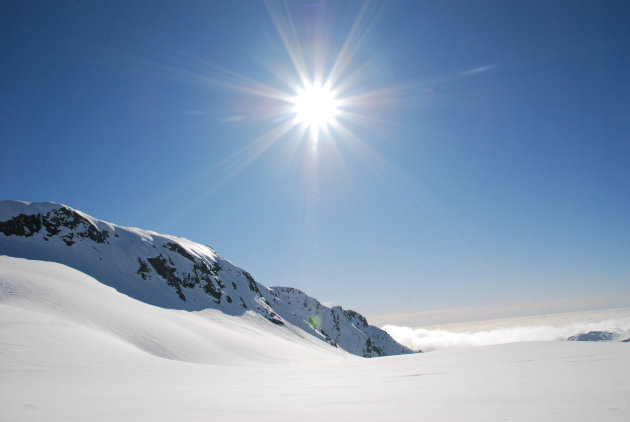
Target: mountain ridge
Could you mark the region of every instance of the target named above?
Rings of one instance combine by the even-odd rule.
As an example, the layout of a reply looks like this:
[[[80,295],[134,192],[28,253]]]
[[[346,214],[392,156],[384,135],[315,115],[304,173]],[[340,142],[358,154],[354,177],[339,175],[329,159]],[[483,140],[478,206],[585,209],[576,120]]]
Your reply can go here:
[[[279,327],[290,324],[334,346],[356,355],[367,357],[412,353],[410,349],[397,343],[384,331],[368,324],[366,319],[358,313],[337,306],[330,308],[299,290],[289,287],[269,288],[257,282],[250,273],[220,256],[210,247],[193,242],[187,239],[132,227],[124,227],[98,219],[65,205],[49,202],[0,201],[0,253],[16,257],[58,262],[79,270],[130,297],[160,307],[193,311],[212,308],[230,315],[240,315],[246,312],[255,312]]]

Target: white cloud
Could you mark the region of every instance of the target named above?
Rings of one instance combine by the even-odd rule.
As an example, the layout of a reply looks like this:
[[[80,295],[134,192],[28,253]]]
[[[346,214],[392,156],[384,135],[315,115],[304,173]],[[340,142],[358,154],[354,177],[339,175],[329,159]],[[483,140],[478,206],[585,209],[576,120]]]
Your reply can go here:
[[[467,76],[486,72],[491,71],[497,68],[497,65],[493,64],[489,64],[491,65],[487,65],[469,69],[463,72],[461,76]]]
[[[594,321],[593,313],[577,313],[525,318],[519,319],[521,325],[512,325],[515,320],[501,320],[485,322],[486,330],[480,322],[474,329],[461,331],[454,327],[450,329],[432,329],[416,328],[388,325],[383,327],[397,342],[416,350],[430,351],[445,348],[477,346],[526,341],[550,341],[565,340],[570,336],[590,331],[606,331],[620,334],[620,339],[630,338],[630,310],[625,310],[626,315],[606,320]],[[606,311],[602,311],[599,315],[605,315]]]

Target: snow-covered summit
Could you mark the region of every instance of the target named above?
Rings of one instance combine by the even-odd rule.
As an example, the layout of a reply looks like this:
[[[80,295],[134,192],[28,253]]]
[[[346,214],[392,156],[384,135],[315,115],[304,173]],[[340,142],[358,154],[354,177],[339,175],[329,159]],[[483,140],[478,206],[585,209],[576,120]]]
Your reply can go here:
[[[100,220],[64,205],[53,203],[32,203],[16,201],[0,201],[0,254],[24,258],[58,262],[79,270],[126,295],[146,303],[166,308],[193,311],[210,308],[219,310],[229,315],[239,315],[253,311],[279,327],[289,324],[298,327],[332,345],[357,355],[368,357],[409,353],[413,351],[394,341],[386,332],[368,324],[365,318],[355,312],[337,307],[329,308],[299,290],[290,288],[268,288],[258,282],[247,272],[219,256],[212,248],[181,238],[134,228],[123,227]]]

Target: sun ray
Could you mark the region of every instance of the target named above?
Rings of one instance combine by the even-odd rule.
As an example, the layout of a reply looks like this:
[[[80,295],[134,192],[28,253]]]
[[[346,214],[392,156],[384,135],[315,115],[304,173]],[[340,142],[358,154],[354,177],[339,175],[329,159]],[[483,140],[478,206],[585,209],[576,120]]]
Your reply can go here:
[[[310,79],[300,45],[296,29],[291,15],[287,9],[286,2],[279,6],[277,2],[266,1],[266,6],[269,14],[283,43],[288,54],[295,69],[298,74],[300,81],[304,81]]]
[[[391,180],[385,161],[356,131],[360,130],[374,138],[374,129],[385,121],[388,107],[401,99],[399,87],[365,90],[372,80],[378,80],[378,73],[388,64],[373,59],[360,60],[366,42],[383,8],[367,3],[360,8],[338,51],[329,51],[331,44],[324,44],[325,33],[310,33],[310,38],[301,32],[299,17],[294,20],[287,2],[266,1],[266,8],[287,58],[284,67],[278,60],[274,66],[268,59],[262,61],[272,79],[260,79],[222,67],[208,61],[193,57],[184,58],[176,64],[162,63],[157,64],[175,75],[205,87],[225,89],[230,92],[244,94],[239,100],[251,112],[235,114],[244,117],[240,121],[265,120],[272,124],[272,128],[248,143],[223,160],[215,163],[194,180],[206,179],[206,186],[200,191],[200,198],[207,196],[231,180],[280,141],[287,140],[283,147],[285,156],[303,153],[302,158],[311,164],[300,171],[316,172],[321,158],[334,159],[344,167],[354,156],[382,181]],[[260,98],[261,102],[251,102],[249,98]]]
[[[216,189],[227,182],[234,177],[280,140],[284,138],[289,132],[298,128],[290,121],[285,121],[270,131],[260,136],[215,165],[213,171],[222,175],[215,182],[212,191]]]
[[[185,186],[198,185],[202,182],[203,188],[199,190],[195,201],[201,201],[219,189],[235,177],[279,141],[285,137],[292,131],[296,131],[298,138],[303,137],[305,131],[303,128],[297,127],[290,121],[285,121],[274,128],[248,143],[224,159],[213,164],[203,171],[185,181],[179,185],[167,196],[172,197],[178,197],[179,192],[185,191]]]
[[[366,16],[370,9],[371,4],[365,3],[362,7],[340,51],[337,55],[334,63],[325,83],[329,86],[335,86],[348,67],[374,25],[377,16],[373,16],[368,22]],[[380,14],[380,9],[376,14]]]
[[[209,85],[222,87],[248,94],[282,101],[286,101],[286,92],[272,86],[208,62],[204,62],[203,68],[195,69],[191,69],[185,68],[181,65],[176,65],[160,64],[161,67],[172,72],[172,73],[181,75],[189,80],[195,80],[204,85]]]

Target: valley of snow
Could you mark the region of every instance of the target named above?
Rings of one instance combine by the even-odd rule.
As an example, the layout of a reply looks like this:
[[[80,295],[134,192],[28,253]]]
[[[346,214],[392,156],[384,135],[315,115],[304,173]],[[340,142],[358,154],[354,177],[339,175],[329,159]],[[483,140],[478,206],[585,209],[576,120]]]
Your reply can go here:
[[[630,421],[630,343],[555,342],[529,342],[364,359],[334,347],[292,325],[279,326],[253,311],[231,316],[213,308],[199,311],[167,309],[143,303],[124,295],[77,270],[57,263],[0,256],[0,420],[15,421],[202,421],[281,420],[326,421],[438,420],[454,421]]]

